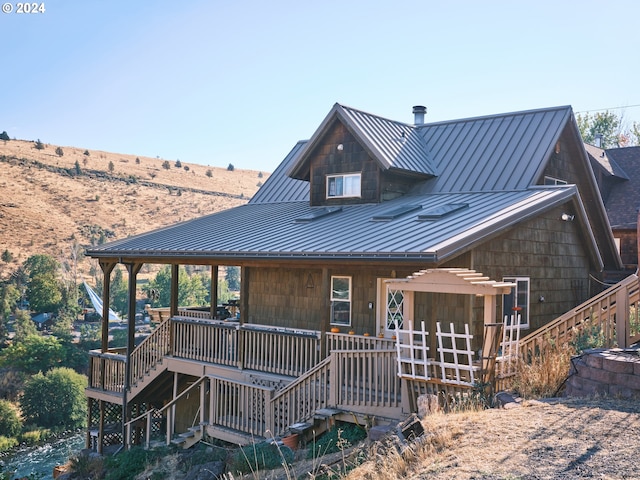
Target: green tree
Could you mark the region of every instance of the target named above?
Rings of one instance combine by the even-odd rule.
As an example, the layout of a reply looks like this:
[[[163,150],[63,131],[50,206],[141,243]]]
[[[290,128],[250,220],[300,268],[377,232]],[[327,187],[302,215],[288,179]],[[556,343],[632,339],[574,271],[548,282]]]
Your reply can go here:
[[[165,160],[162,164],[162,167],[167,170],[169,170],[171,167],[169,161]]]
[[[8,141],[11,139],[6,131],[3,131],[0,135],[0,140]]]
[[[5,249],[2,254],[1,258],[3,262],[8,263],[9,263],[13,260],[13,256],[11,252],[7,249]]]
[[[62,367],[51,370],[45,374],[38,373],[25,382],[24,391],[20,399],[21,408],[26,422],[49,428],[66,428],[73,429],[81,427],[85,424],[87,410],[85,394],[85,389],[87,385],[87,378],[69,368]]]
[[[77,175],[81,175],[82,173],[82,172],[79,161],[77,160],[76,159],[74,166],[75,174]]]
[[[236,266],[232,267],[226,267],[226,279],[229,289],[237,291],[240,290],[240,268]]]
[[[115,167],[113,161],[109,161],[108,168],[109,172],[112,173],[114,172]]]
[[[207,280],[200,275],[188,275],[185,268],[181,266],[178,272],[178,306],[187,306],[204,305],[208,296]],[[149,284],[146,291],[148,296],[152,301],[152,306],[169,306],[170,302],[171,288],[171,266],[164,266],[156,275],[156,276]]]
[[[37,150],[43,150],[45,147],[43,143],[42,143],[39,138],[35,143],[34,145]]]
[[[124,277],[122,269],[118,268],[115,272],[111,281],[110,290],[110,307],[115,311],[123,315],[128,312],[128,282]]]
[[[55,150],[56,156],[57,154],[60,158],[61,157],[65,154],[64,153],[62,148],[58,146]]]
[[[598,145],[598,137],[601,141],[600,146],[605,149],[623,147],[634,145],[640,145],[640,125],[634,122],[630,128],[626,127],[623,116],[607,111],[603,112],[598,112],[592,115],[588,113],[576,115],[576,121],[584,142],[593,145]]]
[[[175,167],[178,168],[182,168],[182,164],[180,160],[178,158],[175,163]]]
[[[10,402],[0,398],[0,436],[10,437],[14,437],[18,436],[22,429],[22,422],[15,406]]]
[[[55,312],[61,305],[63,299],[62,294],[62,287],[61,283],[58,279],[59,264],[53,257],[43,254],[37,254],[28,258],[24,265],[29,278],[27,286],[27,294],[30,304],[32,310],[39,313],[46,312]]]
[[[228,171],[234,171],[235,168],[233,164],[229,163],[228,167],[227,168]]]
[[[32,375],[38,372],[47,372],[53,368],[63,366],[66,358],[66,352],[59,339],[53,336],[43,336],[36,334],[32,334],[19,341],[15,341],[11,345],[0,352],[0,366],[7,367],[13,367],[29,375]]]
[[[32,335],[38,335],[38,332],[29,312],[24,310],[17,310],[16,312],[14,324],[14,345],[22,341],[28,337]]]
[[[205,173],[206,176],[210,178],[213,176],[213,173],[211,169],[207,169]]]

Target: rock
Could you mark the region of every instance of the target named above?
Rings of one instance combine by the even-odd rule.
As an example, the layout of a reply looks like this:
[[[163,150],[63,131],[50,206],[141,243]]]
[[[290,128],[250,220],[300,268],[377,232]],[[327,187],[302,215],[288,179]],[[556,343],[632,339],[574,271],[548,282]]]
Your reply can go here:
[[[425,418],[426,415],[432,414],[440,411],[441,409],[439,402],[438,396],[433,394],[424,394],[418,396],[417,401],[418,418]]]

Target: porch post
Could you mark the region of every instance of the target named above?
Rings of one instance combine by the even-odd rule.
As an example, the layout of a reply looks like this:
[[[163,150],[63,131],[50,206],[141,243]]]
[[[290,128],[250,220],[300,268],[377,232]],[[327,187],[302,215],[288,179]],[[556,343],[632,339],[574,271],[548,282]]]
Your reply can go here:
[[[327,348],[326,333],[330,328],[330,287],[331,289],[329,271],[327,267],[322,268],[321,284],[322,306],[323,317],[320,324],[321,337],[320,342],[321,340],[320,348],[321,360],[327,357],[330,353]]]
[[[219,269],[218,265],[211,265],[211,277],[210,300],[210,315],[211,319],[215,319],[217,315],[218,293],[218,281]]]
[[[496,295],[489,295],[484,295],[484,325],[482,355],[482,361],[481,365],[482,371],[482,382],[486,392],[491,395],[494,389],[495,375],[495,368],[497,353],[499,348],[501,332],[503,322],[495,322],[496,308],[497,302]]]
[[[101,349],[102,353],[106,353],[108,350],[109,324],[110,293],[110,277],[112,272],[116,265],[115,261],[106,263],[101,261],[99,264],[103,272],[102,306],[101,343]]]
[[[142,267],[142,263],[126,263],[128,274],[128,307],[127,330],[127,341],[125,365],[125,379],[123,391],[122,435],[123,437],[123,445],[127,445],[129,441],[127,438],[127,430],[125,423],[130,419],[128,401],[127,395],[131,385],[131,355],[135,346],[135,325],[136,303],[137,275]]]
[[[179,264],[171,264],[171,276],[170,309],[170,317],[178,316],[178,296],[179,274]]]

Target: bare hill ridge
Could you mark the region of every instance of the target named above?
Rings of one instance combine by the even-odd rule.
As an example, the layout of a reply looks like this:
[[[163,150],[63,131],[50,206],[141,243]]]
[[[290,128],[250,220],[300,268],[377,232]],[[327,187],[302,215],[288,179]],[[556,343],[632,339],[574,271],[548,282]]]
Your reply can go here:
[[[57,145],[48,145],[42,150],[37,150],[33,141],[12,140],[0,142],[0,252],[9,251],[14,260],[9,264],[0,262],[0,279],[9,274],[32,254],[47,253],[62,261],[68,259],[74,244],[85,246],[126,237],[244,204],[251,198],[269,175],[264,172],[214,167],[140,156],[121,154],[62,146],[62,156],[56,154]]]

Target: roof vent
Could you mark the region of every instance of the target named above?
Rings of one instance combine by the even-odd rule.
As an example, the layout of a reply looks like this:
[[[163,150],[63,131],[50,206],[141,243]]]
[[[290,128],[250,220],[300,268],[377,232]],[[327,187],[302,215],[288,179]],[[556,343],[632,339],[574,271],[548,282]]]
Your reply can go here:
[[[424,123],[424,119],[425,115],[427,112],[427,108],[424,106],[414,106],[413,108],[414,120],[414,124],[417,125],[423,125]]]

